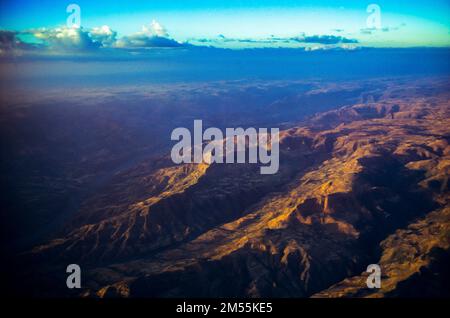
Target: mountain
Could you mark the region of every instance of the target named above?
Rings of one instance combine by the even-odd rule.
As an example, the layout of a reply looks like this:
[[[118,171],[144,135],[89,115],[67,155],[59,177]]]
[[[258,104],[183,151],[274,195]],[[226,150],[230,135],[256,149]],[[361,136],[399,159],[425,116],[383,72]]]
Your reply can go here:
[[[91,297],[211,297],[228,296],[255,297],[373,297],[414,296],[411,287],[427,286],[426,296],[441,295],[447,289],[450,236],[449,182],[450,168],[450,98],[448,78],[428,78],[419,80],[387,80],[357,93],[357,98],[347,98],[348,104],[321,109],[293,123],[287,123],[280,135],[280,171],[273,175],[261,175],[256,164],[173,164],[167,152],[135,163],[115,173],[106,185],[95,189],[64,222],[64,227],[55,237],[19,255],[13,265],[17,276],[12,276],[18,293],[49,296],[60,295]],[[65,285],[65,267],[72,263],[80,264],[83,275],[83,290],[69,291]],[[367,264],[380,264],[382,271],[382,289],[369,290],[365,284]],[[295,97],[275,99],[268,109],[278,109],[300,103]],[[305,101],[307,97],[330,92],[330,87],[307,90],[300,100]]]

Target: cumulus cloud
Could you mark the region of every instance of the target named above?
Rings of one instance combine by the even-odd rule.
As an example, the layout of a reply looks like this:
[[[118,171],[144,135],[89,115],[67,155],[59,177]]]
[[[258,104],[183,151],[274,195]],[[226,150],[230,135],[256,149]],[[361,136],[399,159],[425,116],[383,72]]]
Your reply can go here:
[[[94,40],[91,36],[89,31],[82,28],[68,27],[64,26],[64,27],[55,28],[51,29],[44,28],[36,30],[28,31],[36,38],[41,40],[51,48],[58,50],[66,50],[73,51],[80,50],[82,51],[95,49],[101,47],[102,43]]]
[[[401,25],[393,27],[384,27],[380,29],[384,32],[396,31],[400,29],[400,28],[404,26],[404,24]]]
[[[117,34],[117,32],[112,30],[109,26],[105,25],[101,27],[95,27],[89,31],[91,37],[94,42],[100,43],[102,47],[108,47],[113,46],[117,39],[116,40]]]
[[[170,38],[168,33],[164,27],[157,21],[153,20],[150,26],[143,26],[141,31],[129,36],[125,36],[119,39],[115,42],[114,46],[118,48],[144,48],[167,47],[180,47],[186,45]]]
[[[186,45],[170,38],[166,29],[158,21],[154,20],[147,26],[143,26],[141,31],[131,35],[119,38],[117,32],[106,25],[89,29],[81,27],[71,27],[63,26],[55,28],[47,28],[33,29],[20,32],[20,34],[28,35],[33,37],[42,43],[41,47],[47,48],[43,53],[56,52],[91,52],[101,48],[144,48],[167,47],[178,47]],[[0,48],[3,52],[12,48],[12,47],[25,46],[25,44],[17,39],[17,33],[10,31],[1,31],[0,36]]]
[[[115,49],[120,49],[121,53],[128,51],[136,54],[136,49],[157,48],[171,48],[193,46],[187,42],[181,43],[171,37],[165,27],[154,19],[149,25],[144,25],[140,31],[130,35],[119,37],[117,32],[106,25],[92,28],[74,27],[41,28],[24,31],[18,33],[10,31],[0,31],[0,53],[10,50],[19,48],[24,51],[31,49],[36,49],[37,54],[51,54],[61,52],[73,52],[82,54],[86,52],[96,52],[106,48],[103,52],[111,52]],[[303,48],[307,50],[341,48],[348,49],[353,49],[359,40],[333,35],[308,35],[301,33],[295,37],[277,37],[273,35],[263,38],[229,38],[221,34],[214,38],[189,39],[192,44],[197,45],[209,44],[215,47],[224,47],[231,46],[241,47],[245,44],[249,47],[277,47]],[[38,40],[28,44],[18,40],[17,34],[31,36]]]
[[[169,35],[167,31],[160,23],[155,20],[154,19],[151,23],[149,32],[156,36],[161,37],[168,37]],[[144,30],[145,30],[149,31],[148,30],[144,25]]]
[[[267,43],[269,44],[274,42],[273,38],[267,39],[263,39],[241,38],[233,38],[225,37],[225,36],[221,34],[215,38],[197,38],[191,39],[192,41],[202,43],[209,43],[213,44],[224,43],[230,43],[234,42],[243,43],[254,43],[258,44]]]

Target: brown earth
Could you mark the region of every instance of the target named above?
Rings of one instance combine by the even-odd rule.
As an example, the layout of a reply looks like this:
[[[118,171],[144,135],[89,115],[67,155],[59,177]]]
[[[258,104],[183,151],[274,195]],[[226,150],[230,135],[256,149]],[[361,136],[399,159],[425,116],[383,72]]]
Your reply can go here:
[[[437,83],[424,81],[399,84],[390,83],[379,96],[367,98],[361,102],[313,116],[296,127],[281,132],[280,153],[280,171],[274,175],[260,175],[258,166],[247,164],[236,165],[200,164],[173,165],[167,156],[144,162],[116,175],[110,184],[84,202],[74,217],[67,223],[61,236],[21,256],[20,267],[24,261],[37,263],[37,270],[22,269],[24,280],[32,293],[42,295],[77,295],[93,297],[178,297],[184,296],[303,297],[375,297],[443,295],[448,274],[450,238],[449,184],[450,160],[450,95],[447,81]],[[83,292],[68,292],[65,286],[65,265],[76,262],[83,270]],[[380,264],[383,276],[381,290],[369,290],[365,284],[367,264]]]

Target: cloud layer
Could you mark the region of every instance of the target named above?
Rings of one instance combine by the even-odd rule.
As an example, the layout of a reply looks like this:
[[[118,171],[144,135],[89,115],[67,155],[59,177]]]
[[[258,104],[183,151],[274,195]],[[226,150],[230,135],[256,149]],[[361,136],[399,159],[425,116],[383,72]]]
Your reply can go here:
[[[32,29],[19,32],[7,31],[0,31],[0,56],[11,55],[20,55],[24,53],[45,54],[54,55],[76,53],[92,53],[102,51],[107,52],[115,49],[136,53],[140,50],[152,48],[175,48],[191,46],[228,47],[277,47],[300,48],[305,50],[342,49],[354,49],[359,42],[355,39],[348,38],[341,35],[307,35],[303,32],[294,37],[277,37],[273,35],[265,38],[230,38],[221,34],[213,38],[195,38],[183,43],[171,38],[167,30],[158,21],[154,20],[147,25],[142,26],[140,31],[130,35],[121,36],[107,25],[88,29],[81,27],[69,27],[65,26],[54,28],[48,28]],[[23,37],[32,38],[35,40],[23,42]]]
[[[61,28],[32,30],[28,32],[36,38],[40,40],[47,46],[53,49],[60,50],[82,50],[80,51],[96,49],[102,46],[101,42],[96,41],[91,35],[89,31],[82,28],[77,28],[59,27]]]
[[[119,38],[117,32],[113,30],[107,25],[86,29],[82,27],[69,27],[65,26],[54,28],[48,28],[32,29],[19,32],[3,30],[0,30],[0,55],[6,55],[10,54],[19,55],[25,52],[38,49],[42,52],[52,53],[65,52],[93,52],[99,49],[106,48],[118,48],[122,49],[178,47],[186,46],[188,44],[171,39],[166,29],[158,22],[154,20],[147,26],[143,26],[141,31],[128,36],[124,36]],[[26,36],[33,38],[33,42],[24,42],[21,38]]]
[[[174,40],[170,38],[168,33],[164,27],[159,23],[157,21],[153,20],[149,27],[143,25],[141,32],[139,32],[129,36],[125,36],[116,41],[113,46],[119,48],[144,48],[167,47],[180,47],[185,45]]]
[[[329,35],[312,35],[308,36],[302,32],[299,36],[291,37],[280,37],[272,36],[265,38],[253,39],[255,38],[231,38],[220,35],[214,38],[207,38],[191,39],[191,43],[196,43],[204,45],[221,46],[227,46],[235,44],[241,44],[254,45],[257,47],[275,47],[279,46],[295,48],[304,48],[305,50],[318,49],[332,49],[339,48],[346,49],[355,48],[355,44],[360,42],[356,39],[347,38],[343,36]]]

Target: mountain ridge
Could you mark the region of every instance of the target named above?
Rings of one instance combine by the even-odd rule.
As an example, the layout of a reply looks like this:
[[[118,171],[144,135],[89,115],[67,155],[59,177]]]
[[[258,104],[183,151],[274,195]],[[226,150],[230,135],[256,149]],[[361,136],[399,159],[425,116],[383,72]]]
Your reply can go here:
[[[62,237],[35,248],[22,257],[38,262],[52,262],[51,270],[59,268],[69,261],[79,263],[85,269],[86,286],[79,295],[89,297],[220,297],[227,296],[256,297],[354,297],[402,295],[401,286],[430,264],[421,260],[420,255],[431,260],[430,251],[441,249],[444,256],[448,248],[448,196],[450,164],[449,127],[449,92],[428,95],[388,87],[380,97],[313,116],[300,126],[282,130],[280,137],[280,172],[273,176],[260,176],[255,165],[193,165],[171,166],[168,157],[162,157],[159,166],[149,163],[140,164],[118,175],[112,186],[86,203],[74,219],[70,221]],[[367,265],[378,261],[387,272],[387,287],[378,292],[367,291],[362,275]],[[391,255],[399,236],[405,246],[416,241],[424,243],[418,254],[402,267],[400,261]],[[49,269],[39,268],[45,286],[67,293],[55,277],[49,279]],[[418,237],[407,234],[411,229],[426,228],[431,221],[428,231],[424,229]]]

